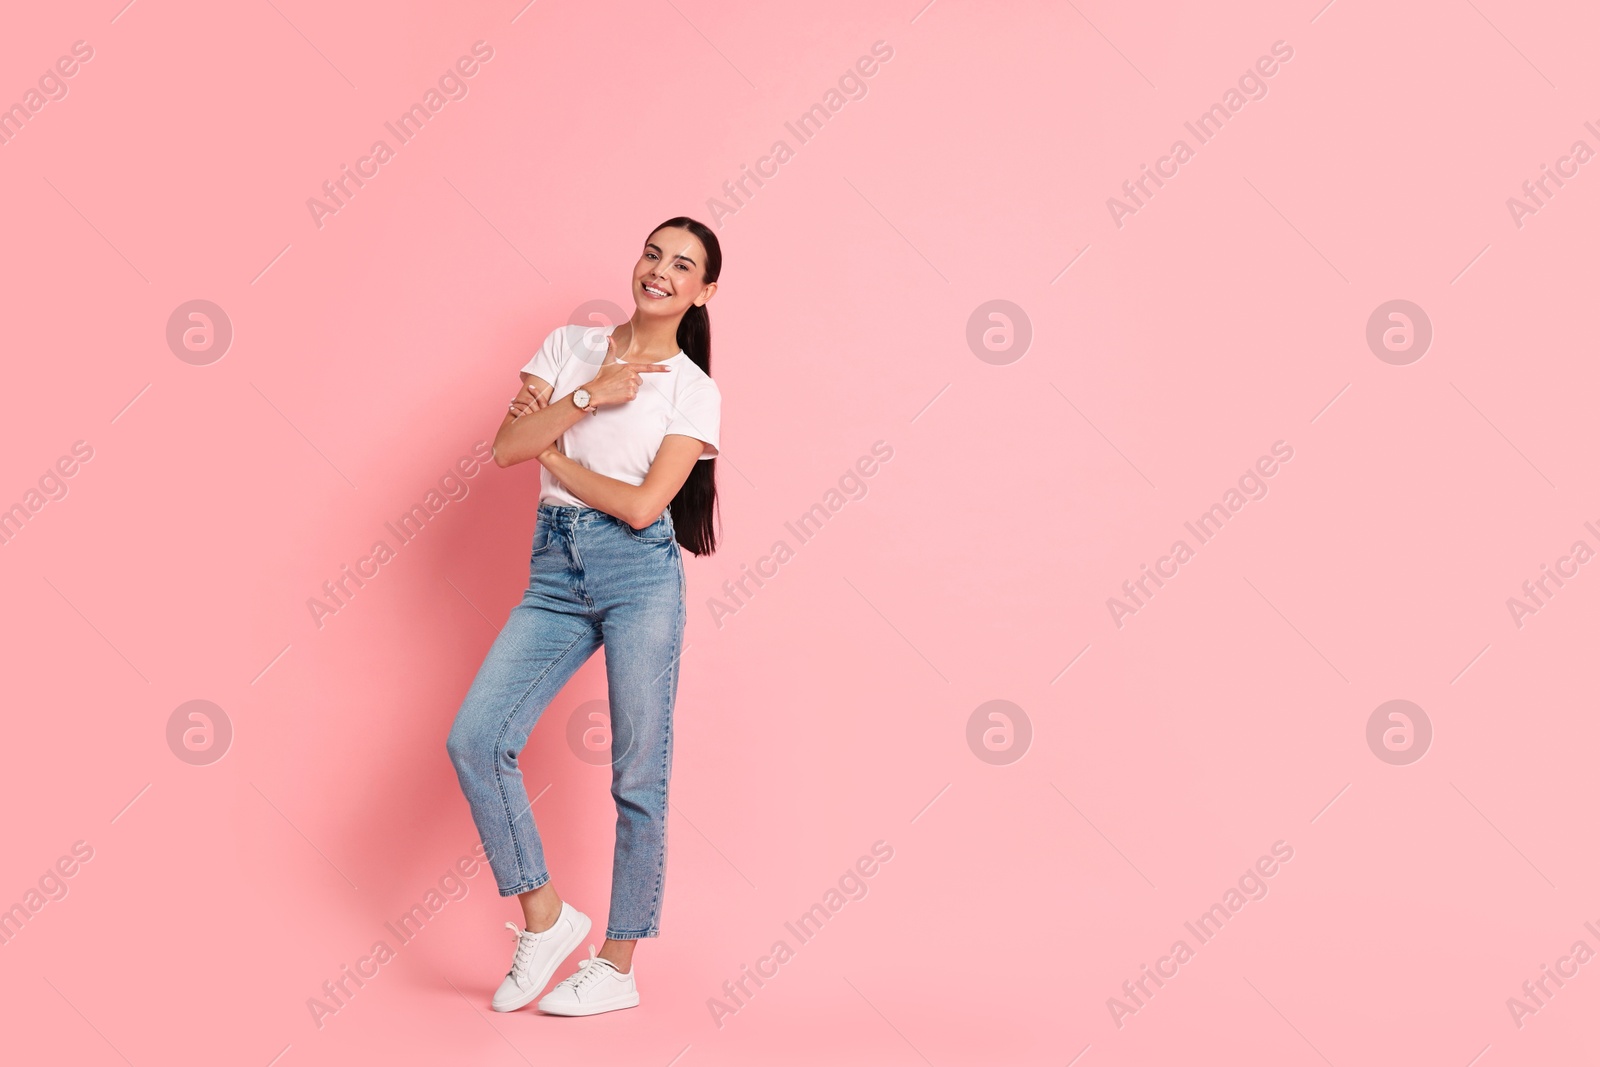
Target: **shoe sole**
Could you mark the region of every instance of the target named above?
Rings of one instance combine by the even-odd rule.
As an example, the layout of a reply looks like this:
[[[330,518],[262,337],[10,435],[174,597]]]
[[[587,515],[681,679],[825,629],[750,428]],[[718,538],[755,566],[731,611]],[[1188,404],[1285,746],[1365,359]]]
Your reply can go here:
[[[581,1005],[571,1009],[565,1007],[547,1008],[540,1006],[539,1010],[547,1014],[573,1017],[590,1015],[637,1006],[640,1002],[638,992],[626,996],[614,998],[607,1001]]]
[[[543,995],[545,989],[556,971],[569,955],[580,946],[592,928],[592,921],[587,915],[578,912],[579,920],[573,936],[563,945],[552,959],[550,966],[537,985],[533,987],[534,991],[526,996],[504,1006],[497,1006],[491,1003],[491,1009],[500,1012],[508,1012],[518,1010]]]

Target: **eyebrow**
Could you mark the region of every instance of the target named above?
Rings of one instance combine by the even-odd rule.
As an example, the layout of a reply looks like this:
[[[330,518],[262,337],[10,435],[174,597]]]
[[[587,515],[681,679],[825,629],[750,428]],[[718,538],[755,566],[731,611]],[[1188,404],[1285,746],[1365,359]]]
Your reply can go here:
[[[690,257],[680,254],[674,258],[683,260],[692,265],[699,265]],[[664,254],[662,249],[652,242],[647,242],[646,248],[655,250],[659,253]]]

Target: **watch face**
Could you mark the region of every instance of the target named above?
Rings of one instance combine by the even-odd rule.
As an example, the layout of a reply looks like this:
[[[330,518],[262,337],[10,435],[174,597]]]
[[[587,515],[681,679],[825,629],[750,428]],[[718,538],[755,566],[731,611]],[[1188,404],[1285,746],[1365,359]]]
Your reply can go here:
[[[577,406],[581,408],[587,408],[590,401],[590,395],[587,390],[580,388],[574,392],[574,400]]]

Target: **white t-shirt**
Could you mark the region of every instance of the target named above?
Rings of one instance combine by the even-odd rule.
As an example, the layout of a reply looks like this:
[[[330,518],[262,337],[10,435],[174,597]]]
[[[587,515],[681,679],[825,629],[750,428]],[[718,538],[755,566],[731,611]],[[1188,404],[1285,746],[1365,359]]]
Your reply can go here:
[[[721,399],[717,384],[682,351],[658,364],[672,369],[667,372],[642,372],[640,389],[633,400],[600,408],[592,415],[586,415],[562,437],[562,449],[569,458],[598,473],[634,485],[642,484],[666,434],[684,434],[703,442],[702,460],[718,456]],[[552,384],[552,403],[595,378],[607,351],[607,339],[617,326],[602,329],[568,324],[552,331],[523,370]],[[586,505],[541,467],[541,501],[560,506]]]

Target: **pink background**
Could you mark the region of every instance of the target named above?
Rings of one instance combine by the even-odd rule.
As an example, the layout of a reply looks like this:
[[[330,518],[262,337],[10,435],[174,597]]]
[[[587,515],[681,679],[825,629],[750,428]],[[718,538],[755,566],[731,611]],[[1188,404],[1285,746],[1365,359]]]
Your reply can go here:
[[[1600,186],[1592,161],[1519,228],[1505,202],[1600,122],[1593,14],[1577,3],[1147,5],[1022,3],[373,3],[108,1],[14,7],[0,36],[0,103],[19,99],[78,39],[95,54],[0,152],[6,218],[0,507],[17,503],[77,440],[94,454],[0,551],[7,620],[0,905],[18,901],[79,840],[94,854],[0,951],[7,1059],[95,1064],[514,1064],[602,1054],[636,1064],[1554,1064],[1595,1056],[1600,964],[1592,961],[1519,1027],[1506,1002],[1600,923],[1600,874],[1593,839],[1595,565],[1586,566],[1519,628],[1505,602],[1600,523],[1591,268]],[[795,154],[718,229],[727,262],[711,311],[723,407],[721,551],[689,562],[689,635],[678,709],[663,936],[639,949],[640,1008],[584,1021],[488,1012],[517,913],[484,870],[320,1029],[306,1004],[477,841],[443,744],[455,707],[526,578],[538,471],[487,468],[321,629],[305,604],[495,427],[531,348],[587,300],[628,301],[628,272],[650,227],[679,212],[713,221],[708,201],[782,137]],[[576,708],[605,694],[600,656],[551,705],[524,758],[558,888],[600,922],[611,874],[608,771],[576,758],[564,733]],[[320,230],[305,205],[479,39],[495,52],[450,103]],[[1294,457],[1120,629],[1105,605],[1279,440]],[[895,857],[735,1014],[716,1024],[707,1005],[880,839]],[[213,300],[235,330],[225,356],[203,367],[177,359],[164,334],[176,307]],[[1393,698],[1422,707],[1434,733],[1423,759],[1395,766],[1367,746],[1368,717]],[[166,740],[173,709],[200,698],[223,708],[235,735],[220,761],[187,764]],[[1365,340],[1369,316],[1397,298],[1424,309],[1434,341],[1406,366],[1380,360]],[[1032,727],[1024,757],[997,766],[968,745],[968,721],[989,700],[1013,701]],[[1184,930],[1280,840],[1294,855],[1206,946]],[[1279,40],[1294,53],[1207,145],[1184,129]],[[784,530],[881,439],[894,454],[805,546]],[[785,129],[881,39],[894,53],[807,144]],[[980,360],[968,321],[989,300],[1012,301],[1031,324],[1032,344]],[[1105,202],[1183,136],[1198,151],[1119,228]],[[1195,956],[1119,1028],[1106,1002],[1182,937]],[[783,537],[796,556],[719,627],[707,602]]]

